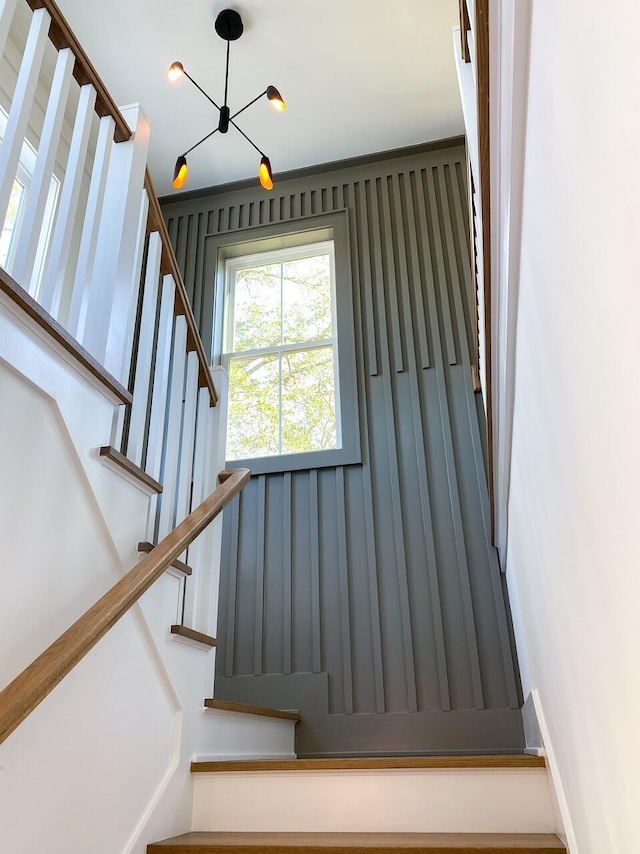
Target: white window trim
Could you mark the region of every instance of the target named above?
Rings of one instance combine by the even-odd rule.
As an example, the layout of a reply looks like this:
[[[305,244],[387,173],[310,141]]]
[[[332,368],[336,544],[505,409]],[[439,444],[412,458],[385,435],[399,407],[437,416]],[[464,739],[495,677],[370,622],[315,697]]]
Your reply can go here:
[[[208,235],[205,242],[205,274],[214,284],[213,306],[214,316],[212,349],[214,364],[222,364],[224,321],[226,298],[226,262],[239,256],[260,254],[259,247],[261,242],[270,249],[290,248],[294,254],[302,245],[306,248],[331,241],[334,247],[335,293],[335,305],[334,320],[338,344],[336,366],[339,378],[336,388],[336,414],[340,424],[340,448],[226,461],[229,468],[248,467],[254,475],[361,463],[361,453],[355,355],[355,332],[353,314],[353,300],[348,237],[348,213],[347,209],[326,214],[312,215],[298,220],[262,226],[224,234]]]

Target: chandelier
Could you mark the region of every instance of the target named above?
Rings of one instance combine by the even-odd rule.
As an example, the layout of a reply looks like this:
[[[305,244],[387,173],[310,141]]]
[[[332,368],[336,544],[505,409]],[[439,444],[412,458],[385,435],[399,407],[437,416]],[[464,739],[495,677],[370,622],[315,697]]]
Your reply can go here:
[[[173,187],[178,190],[185,185],[188,173],[187,156],[194,150],[217,132],[226,134],[231,126],[245,138],[261,156],[258,172],[260,183],[264,189],[271,190],[273,186],[273,175],[270,160],[262,150],[243,132],[234,119],[265,95],[269,101],[277,110],[282,111],[287,107],[277,88],[271,85],[232,115],[227,101],[228,87],[230,43],[240,38],[244,29],[240,14],[236,10],[225,9],[216,17],[215,30],[220,37],[227,42],[224,94],[224,104],[220,107],[188,73],[181,62],[173,62],[168,71],[168,76],[171,81],[175,81],[184,76],[196,87],[219,112],[218,125],[213,130],[178,157],[175,166],[173,180]]]

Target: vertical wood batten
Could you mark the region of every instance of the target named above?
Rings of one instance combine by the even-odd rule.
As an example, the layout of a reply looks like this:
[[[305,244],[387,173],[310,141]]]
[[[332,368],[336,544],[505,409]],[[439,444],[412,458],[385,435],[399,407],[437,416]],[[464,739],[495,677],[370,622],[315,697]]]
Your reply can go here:
[[[197,401],[193,466],[193,482],[189,512],[199,505],[216,487],[210,483],[208,452],[213,443],[211,427],[209,391],[205,388],[199,388],[197,395]],[[194,567],[194,574],[185,580],[184,619],[185,625],[207,632],[208,627],[201,619],[201,614],[203,602],[204,576],[209,574],[212,569],[206,556],[207,531],[205,531],[189,546],[187,562]]]
[[[283,542],[283,558],[282,563],[283,579],[282,583],[283,597],[283,658],[282,667],[285,674],[292,673],[292,648],[293,644],[292,625],[292,598],[293,576],[292,553],[292,518],[294,511],[292,500],[292,477],[291,472],[285,472],[283,478],[283,501],[282,516],[283,528],[282,532]]]
[[[312,649],[313,673],[320,673],[322,668],[321,641],[321,605],[320,598],[319,537],[318,492],[318,473],[315,469],[310,471],[309,484],[310,532],[310,544],[312,611]]]
[[[458,263],[458,280],[461,284],[462,307],[467,337],[468,351],[467,363],[475,364],[475,347],[470,343],[474,341],[473,281],[471,274],[470,242],[468,228],[468,223],[463,214],[466,196],[464,185],[460,183],[461,175],[461,164],[456,162],[453,169],[448,170],[448,194],[450,201],[449,206]]]
[[[406,204],[407,232],[410,246],[409,253],[410,253],[412,274],[410,291],[414,298],[415,307],[412,316],[418,328],[419,349],[420,357],[420,366],[424,369],[431,368],[424,302],[423,297],[421,272],[417,242],[418,238],[415,217],[415,185],[416,173],[412,170],[407,177],[406,186]]]
[[[75,60],[74,56],[70,49],[64,49],[58,53],[55,70],[48,101],[34,171],[26,200],[26,204],[16,249],[12,273],[16,280],[23,283],[32,295],[35,291],[35,283],[31,282],[47,200],[51,185],[55,160],[67,103]]]
[[[0,223],[4,223],[30,115],[41,69],[51,18],[46,9],[38,9],[33,14],[9,113],[5,132],[0,151]],[[4,11],[12,11],[10,4]]]
[[[266,517],[266,475],[261,475],[257,478],[258,500],[257,508],[256,565],[255,608],[254,635],[254,654],[253,671],[257,676],[263,673],[264,617],[265,573],[266,543],[265,537]]]
[[[355,196],[356,211],[360,214],[357,218],[360,223],[360,239],[357,240],[360,280],[362,295],[362,301],[365,307],[366,323],[365,330],[369,371],[370,376],[377,376],[378,370],[377,335],[373,300],[373,290],[371,284],[371,274],[369,236],[367,217],[366,192],[369,184],[367,180],[361,192],[360,185],[356,183]]]
[[[228,568],[228,582],[226,610],[225,653],[225,675],[230,676],[234,673],[235,665],[236,625],[236,619],[238,596],[239,535],[239,519],[242,506],[242,494],[230,504],[231,512],[230,536],[231,542],[231,553]]]
[[[432,280],[439,296],[439,302],[443,318],[443,325],[448,365],[455,365],[457,361],[454,334],[450,308],[444,263],[442,241],[432,235],[439,232],[440,219],[435,190],[435,186],[432,169],[425,169],[423,173],[423,192],[429,215],[427,221],[427,230],[430,240],[430,245],[435,253],[435,261]]]
[[[79,100],[64,179],[48,256],[38,299],[41,305],[54,317],[58,316],[73,234],[73,227],[77,212],[96,98],[96,90],[91,84],[81,87]]]
[[[336,514],[337,526],[339,585],[340,589],[339,602],[341,618],[340,620],[342,639],[341,647],[342,651],[342,659],[344,707],[345,714],[354,714],[352,648],[350,618],[350,610],[351,606],[347,558],[347,527],[345,494],[344,469],[341,465],[335,470],[336,480]]]

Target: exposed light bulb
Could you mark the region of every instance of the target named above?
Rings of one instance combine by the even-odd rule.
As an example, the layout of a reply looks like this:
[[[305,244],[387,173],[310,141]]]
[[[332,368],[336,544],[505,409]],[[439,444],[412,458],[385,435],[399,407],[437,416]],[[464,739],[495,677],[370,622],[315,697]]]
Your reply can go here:
[[[272,86],[267,86],[267,97],[270,102],[277,110],[282,111],[286,110],[286,104],[284,100],[276,87]]]
[[[188,174],[188,169],[186,157],[183,155],[177,159],[174,171],[174,175],[172,185],[175,189],[179,189],[183,187],[186,182]]]
[[[184,68],[181,62],[173,62],[168,71],[168,76],[169,80],[173,82],[180,78],[184,73]]]
[[[260,162],[259,171],[259,179],[262,187],[267,190],[271,190],[273,187],[273,175],[269,158],[265,156],[263,156]]]

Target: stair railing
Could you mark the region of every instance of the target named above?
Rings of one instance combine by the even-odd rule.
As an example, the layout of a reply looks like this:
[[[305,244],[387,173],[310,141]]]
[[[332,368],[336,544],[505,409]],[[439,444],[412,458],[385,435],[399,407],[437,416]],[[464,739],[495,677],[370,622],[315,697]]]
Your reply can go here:
[[[101,454],[141,472],[143,482],[156,491],[146,539],[157,543],[193,509],[192,496],[209,494],[215,474],[211,454],[197,450],[211,447],[221,426],[215,410],[218,393],[146,164],[150,127],[139,107],[119,110],[54,0],[0,0],[0,52],[3,56],[0,107],[6,118],[0,154],[0,223],[12,234],[0,278],[0,289],[102,382],[119,406],[109,445],[101,448]],[[23,155],[28,147],[34,160],[29,186],[24,186],[17,215],[15,194]],[[58,162],[58,150],[69,147],[65,163]],[[10,103],[3,103],[4,92],[13,92]],[[44,101],[44,117],[34,119]],[[20,33],[28,25],[26,44]],[[70,121],[71,103],[78,104]]]
[[[219,424],[218,394],[147,167],[150,126],[139,107],[118,108],[53,0],[0,0],[0,136],[0,224],[3,228],[0,290],[99,382],[116,407],[110,445],[100,448],[100,454],[121,465],[154,492],[146,539],[158,545],[0,694],[0,742],[5,739],[159,576],[187,548],[249,479],[247,470],[235,470],[215,492],[216,447],[224,425]]]
[[[176,557],[181,554],[236,495],[249,480],[249,469],[238,469],[223,473],[224,482],[147,555],[37,658],[0,693],[0,743],[2,743],[107,632],[163,573]]]

